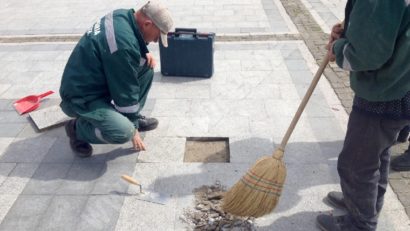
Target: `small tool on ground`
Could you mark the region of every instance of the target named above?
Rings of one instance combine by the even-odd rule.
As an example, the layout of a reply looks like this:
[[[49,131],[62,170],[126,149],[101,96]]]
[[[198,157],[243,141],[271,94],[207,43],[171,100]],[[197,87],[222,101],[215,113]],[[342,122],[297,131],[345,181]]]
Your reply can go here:
[[[17,112],[21,115],[25,113],[30,112],[36,109],[40,106],[40,103],[41,99],[45,97],[54,93],[54,91],[49,91],[39,95],[30,95],[18,100],[14,103],[14,106]]]
[[[323,72],[329,61],[327,54],[325,58],[322,62],[294,116],[288,129],[280,145],[274,152],[272,156],[265,156],[259,159],[245,175],[225,194],[223,206],[224,211],[239,216],[246,216],[259,217],[271,212],[276,206],[280,196],[286,176],[286,167],[283,161],[283,158],[285,147],[305,107]]]
[[[157,193],[144,190],[143,192],[142,187],[142,186],[137,180],[130,176],[126,175],[122,175],[121,178],[131,184],[139,186],[139,193],[133,193],[129,195],[135,196],[138,200],[145,201],[157,204],[165,205],[168,199],[168,197],[164,195]]]
[[[142,185],[137,181],[133,178],[127,175],[123,175],[120,177],[129,183],[139,186],[140,192],[141,194],[142,192]]]

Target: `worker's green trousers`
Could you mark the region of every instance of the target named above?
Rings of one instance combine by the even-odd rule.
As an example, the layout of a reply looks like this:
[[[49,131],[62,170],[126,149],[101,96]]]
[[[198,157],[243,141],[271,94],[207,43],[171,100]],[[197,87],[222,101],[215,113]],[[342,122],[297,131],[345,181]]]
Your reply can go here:
[[[73,104],[72,102],[63,100],[60,105],[66,115],[77,118],[76,129],[76,133],[77,139],[90,143],[97,144],[111,143],[112,144],[120,144],[125,143],[131,140],[135,133],[135,123],[138,121],[131,121],[125,116],[116,110],[111,103],[111,99],[107,98],[103,99],[99,99],[80,105]],[[150,69],[139,77],[140,87],[139,105],[140,105],[137,115],[140,112],[145,104],[147,96],[151,86],[153,78],[153,73],[152,69]]]

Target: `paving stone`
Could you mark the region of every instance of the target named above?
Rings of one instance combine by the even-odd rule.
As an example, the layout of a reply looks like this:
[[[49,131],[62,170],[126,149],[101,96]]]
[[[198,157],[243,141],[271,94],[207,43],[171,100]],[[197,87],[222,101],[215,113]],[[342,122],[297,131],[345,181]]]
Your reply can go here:
[[[310,84],[313,78],[314,73],[313,75],[309,70],[291,70],[293,71],[289,71],[289,73],[294,84],[297,85],[306,85]]]
[[[322,118],[309,118],[308,120],[310,124],[317,139],[321,141],[334,141],[343,140],[345,136],[345,132],[343,130],[337,122],[336,118],[331,118],[326,117]]]
[[[299,70],[309,70],[306,64],[306,61],[302,60],[285,60],[285,62],[287,66],[288,70],[292,71]]]
[[[269,117],[274,117],[272,118],[284,116],[285,117],[292,117],[295,113],[297,111],[297,107],[298,107],[294,102],[294,100],[284,99],[272,99],[268,100],[265,100],[265,109]]]
[[[72,164],[47,163],[42,163],[38,168],[27,184],[22,193],[27,195],[32,194],[38,195],[45,194],[54,194],[61,187],[65,180],[63,180],[66,176]]]
[[[209,136],[222,137],[226,137],[242,135],[247,135],[250,133],[249,118],[244,116],[229,116],[231,117],[212,118],[210,119],[209,124]]]
[[[263,4],[259,1],[253,0],[239,3],[228,0],[218,1],[209,1],[201,4],[197,1],[186,2],[182,4],[177,0],[167,2],[167,6],[173,14],[174,21],[175,25],[180,25],[180,27],[194,27],[201,31],[227,31],[236,29],[235,25],[246,22],[243,19],[247,16],[258,16],[263,15],[264,17],[252,23],[248,21],[251,27],[256,27],[262,22],[269,25],[269,22],[274,23],[268,31],[279,33],[294,32],[290,20],[277,0],[272,2],[265,1]],[[11,3],[1,14],[10,21],[4,25],[13,25],[13,27],[0,26],[0,32],[2,35],[35,34],[46,34],[55,33],[64,34],[83,33],[93,22],[113,9],[120,8],[128,5],[137,8],[141,7],[143,3],[135,3],[131,1],[127,1],[119,3],[109,3],[102,5],[98,5],[96,1],[89,2],[99,7],[91,9],[87,8],[85,4],[81,2],[75,2],[68,9],[66,5],[49,1],[43,2],[41,6],[35,1],[26,5],[17,3]],[[15,17],[12,9],[19,9],[28,17],[37,18],[27,23]],[[54,13],[41,16],[38,12],[43,12],[47,10]],[[71,9],[79,9],[66,16],[65,13]],[[281,17],[274,17],[274,21],[269,19],[273,15]],[[36,12],[30,11],[36,5]],[[203,24],[205,17],[208,24]],[[224,24],[218,23],[222,21],[226,22]]]
[[[280,93],[279,88],[280,90],[280,85],[276,84],[264,84],[262,85],[258,85],[252,88],[245,96],[248,99],[256,100],[260,101],[268,99],[274,99],[279,97]]]
[[[42,218],[51,201],[53,196],[47,195],[36,196],[32,195],[20,195],[17,199],[8,213],[5,217],[0,225],[0,230],[15,230],[20,231],[27,230],[31,230],[39,224],[40,224]]]
[[[263,156],[270,155],[273,153],[274,147],[274,143],[272,137],[229,137],[229,141],[230,163],[250,163],[254,162],[259,158]]]
[[[9,175],[16,166],[16,164],[14,163],[0,163],[0,185],[4,182]]]
[[[387,214],[391,211],[399,211],[403,212],[403,205],[398,198],[396,193],[393,191],[392,187],[388,187],[385,194],[385,198],[394,198],[394,200],[391,200],[390,203],[387,203],[383,205],[383,212],[384,210]]]
[[[39,72],[33,72],[29,71],[30,68],[33,64],[30,62],[25,62],[20,61],[16,62],[7,62],[8,68],[10,69],[10,73],[0,79],[0,83],[7,83],[12,85],[24,83],[29,85],[33,85],[33,80],[36,76],[42,74]]]
[[[47,129],[48,128],[54,126],[61,125],[61,124],[66,122],[67,121],[71,118],[64,114],[59,106],[53,106],[51,107],[50,107],[39,110],[29,113],[30,118],[32,119],[39,130]]]
[[[144,139],[144,143],[148,149],[145,151],[140,153],[138,157],[138,162],[182,162],[184,157],[185,150],[186,138],[177,138],[159,137],[155,137],[149,136]]]
[[[80,219],[79,215],[82,211],[87,201],[88,197],[86,196],[57,196],[59,195],[53,197],[48,207],[44,213],[41,220],[39,224],[36,228],[38,230],[68,230],[66,231],[76,230],[75,228],[77,224]]]
[[[47,129],[43,131],[39,131],[35,125],[33,124],[35,123],[30,122],[24,126],[23,130],[18,134],[17,138],[24,139],[37,137],[41,136],[54,138],[59,139],[63,139],[63,138],[68,140],[64,127],[54,127],[51,129]]]
[[[18,138],[14,139],[13,143],[10,144],[8,148],[5,152],[0,158],[0,162],[18,162],[18,163],[22,162],[37,163],[41,162],[43,158],[47,153],[55,141],[57,139],[53,138],[44,136],[40,136],[38,137],[30,138],[24,139],[26,138]]]
[[[187,112],[186,116],[205,117],[211,117],[230,114],[232,112],[229,107],[232,102],[231,100],[217,100],[199,99],[195,99],[191,101],[189,112]]]
[[[35,95],[39,94],[52,90],[57,93],[59,89],[59,83],[44,83],[40,85],[13,84],[6,92],[5,92],[0,96],[4,99],[19,99],[25,97],[29,95]],[[59,98],[59,94],[54,94],[49,96],[47,97],[49,98]],[[40,109],[42,108],[40,105]]]
[[[0,96],[5,92],[6,92],[7,89],[11,87],[11,85],[9,84],[0,84]]]
[[[23,130],[26,125],[27,124],[22,122],[18,123],[2,123],[1,121],[0,125],[2,128],[0,131],[0,137],[6,137],[4,138],[11,137],[15,137]]]
[[[150,90],[149,95],[150,97],[158,99],[174,99],[176,95],[176,88],[171,85],[172,84],[164,83],[156,83],[154,82]],[[145,104],[144,109],[146,108],[147,104],[146,102],[146,106]]]
[[[44,157],[42,161],[42,163],[64,163],[69,164],[75,161],[75,155],[71,149],[70,145],[69,144],[69,139],[66,137],[59,137],[54,143],[51,147],[48,152]]]
[[[288,84],[292,83],[292,81],[289,77],[289,72],[285,70],[276,70],[272,71],[264,71],[258,72],[260,71],[242,72],[241,75],[242,75],[244,79],[257,81],[258,85],[256,86],[264,85],[268,85],[270,84],[279,86],[283,84]],[[272,94],[274,93],[269,93]]]
[[[12,105],[14,101],[13,100],[1,99],[0,100],[0,111],[14,111],[14,109]]]
[[[166,134],[168,136],[173,136],[192,137],[196,137],[203,136],[203,134],[207,134],[208,130],[209,132],[209,127],[210,121],[208,117],[170,117],[169,120],[168,128]]]
[[[400,179],[390,179],[389,181],[390,185],[396,193],[403,193],[410,192],[409,181],[410,180]]]
[[[410,205],[410,193],[408,192],[406,193],[398,193],[397,195],[399,199],[402,203],[404,207],[409,207]]]
[[[21,193],[26,185],[30,180],[39,165],[34,163],[35,164],[29,163],[17,163],[17,164],[14,169],[10,172],[8,176],[3,182],[0,186],[0,195],[2,194],[17,195]]]
[[[209,99],[210,97],[210,86],[206,84],[200,84],[202,85],[197,84],[199,85],[191,85],[185,86],[187,85],[181,85],[176,87],[176,91],[175,98],[184,99],[191,99],[202,98]]]
[[[17,112],[13,111],[2,111],[0,115],[0,119],[1,123],[20,123],[27,122],[27,118],[26,120],[25,116],[20,116]]]
[[[400,172],[396,172],[391,170],[389,174],[389,179],[401,179],[402,177],[401,173]]]
[[[174,230],[174,222],[175,218],[174,213],[169,211],[175,211],[175,200],[172,200],[165,205],[161,205],[138,200],[138,199],[131,197],[126,197],[124,203],[124,204],[117,222],[115,230],[118,231],[123,231],[135,229],[148,230]],[[161,216],[153,216],[152,217],[153,213],[161,214]]]
[[[189,100],[185,99],[180,99],[176,100],[170,99],[158,99],[156,102],[156,106],[152,112],[152,116],[181,116],[185,115],[188,111],[190,103]]]
[[[14,203],[18,196],[18,195],[1,194],[0,197],[0,224],[1,224],[4,218],[7,214]]]
[[[138,152],[133,148],[131,141],[121,145],[115,144],[111,144],[93,145],[93,153],[90,157],[86,158],[82,158],[76,157],[74,159],[74,163],[87,164],[93,164],[97,163],[108,164],[108,163],[112,164],[119,163],[117,164],[124,163],[129,163],[136,162],[138,156]],[[143,137],[143,133],[141,136]]]
[[[0,137],[0,158],[7,149],[10,144],[11,144],[14,139],[15,138],[4,137]]]
[[[115,230],[115,226],[117,222],[120,212],[122,206],[124,201],[124,196],[110,195],[98,195],[96,196],[91,196],[89,197],[84,209],[83,209],[76,227],[75,230],[85,231],[100,230]]]
[[[274,138],[274,141],[280,142],[288,128],[293,117],[277,116],[270,116],[268,121],[255,120],[251,119],[250,124],[251,134],[258,136],[270,136]],[[306,142],[318,142],[313,132],[309,122],[302,118],[298,123],[290,139],[291,142],[301,141]]]
[[[95,184],[94,188],[90,194],[100,194],[125,193],[129,185],[124,181],[120,179],[121,175],[128,174],[134,170],[135,163],[113,163],[107,164],[106,168],[102,175],[98,179]]]
[[[78,195],[86,195],[90,193],[93,189],[95,184],[99,177],[103,174],[106,167],[103,163],[88,164],[88,163],[83,164],[79,163],[76,163],[71,166],[66,176],[62,181],[61,185],[56,192],[56,194],[71,195],[71,194]]]
[[[403,178],[410,179],[410,172],[408,171],[403,171],[405,172],[401,172],[401,175]],[[407,146],[405,150],[407,150],[408,147]]]

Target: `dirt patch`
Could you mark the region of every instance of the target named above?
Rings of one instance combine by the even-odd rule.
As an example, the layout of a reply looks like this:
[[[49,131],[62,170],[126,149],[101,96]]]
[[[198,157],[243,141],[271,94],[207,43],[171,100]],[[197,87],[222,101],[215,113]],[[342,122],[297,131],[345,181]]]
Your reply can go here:
[[[254,223],[254,218],[250,217],[237,217],[222,211],[222,201],[224,193],[227,189],[218,182],[211,186],[202,186],[194,190],[195,198],[195,209],[186,209],[183,216],[181,216],[181,220],[190,225],[194,231],[205,230],[226,231],[230,230],[239,231],[252,231],[256,230]]]
[[[185,153],[184,158],[184,162],[204,162],[208,163],[215,162],[229,162],[229,138],[219,137],[215,138],[209,137],[203,137],[199,138],[195,137],[188,137],[186,141]]]

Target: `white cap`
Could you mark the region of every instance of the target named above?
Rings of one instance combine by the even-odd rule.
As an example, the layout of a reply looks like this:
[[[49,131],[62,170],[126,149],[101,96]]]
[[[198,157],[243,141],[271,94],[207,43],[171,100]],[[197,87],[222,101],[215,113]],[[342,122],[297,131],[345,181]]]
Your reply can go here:
[[[144,14],[151,19],[156,26],[160,29],[160,35],[163,46],[166,47],[168,46],[167,39],[167,35],[168,33],[171,29],[173,25],[173,21],[171,17],[170,13],[167,8],[158,1],[152,0],[146,3],[141,9]]]

